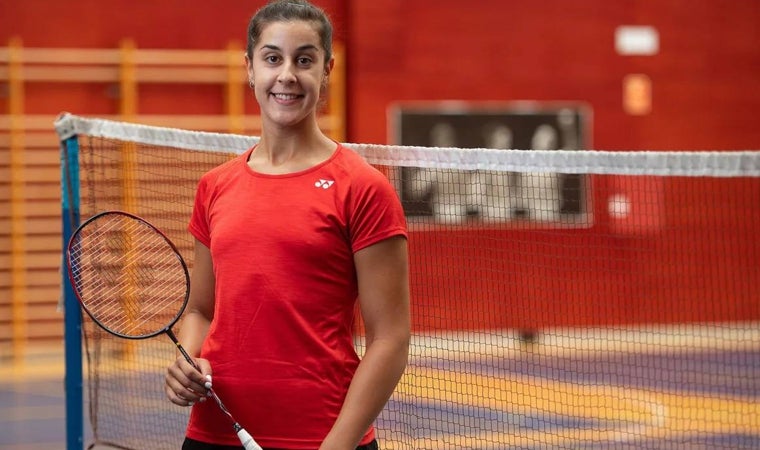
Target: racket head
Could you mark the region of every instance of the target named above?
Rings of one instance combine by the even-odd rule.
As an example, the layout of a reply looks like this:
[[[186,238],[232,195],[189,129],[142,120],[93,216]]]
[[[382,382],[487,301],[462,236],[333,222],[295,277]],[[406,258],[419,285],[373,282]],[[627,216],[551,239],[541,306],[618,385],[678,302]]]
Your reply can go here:
[[[169,330],[181,316],[188,302],[190,281],[187,266],[177,248],[163,232],[142,218],[123,211],[106,211],[95,215],[83,222],[72,235],[66,248],[66,262],[69,279],[80,304],[95,323],[110,333],[123,338],[132,339],[148,338]]]

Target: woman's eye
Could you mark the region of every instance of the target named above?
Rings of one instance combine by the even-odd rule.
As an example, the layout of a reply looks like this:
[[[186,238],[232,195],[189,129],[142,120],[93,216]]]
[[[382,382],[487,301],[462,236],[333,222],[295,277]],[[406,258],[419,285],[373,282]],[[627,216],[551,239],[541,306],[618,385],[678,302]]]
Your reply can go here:
[[[300,65],[307,65],[311,64],[312,61],[311,58],[303,57],[302,58],[298,58],[298,60],[297,60]]]
[[[265,59],[268,63],[275,63],[279,61],[279,59],[278,57],[274,55],[272,55],[265,57]]]

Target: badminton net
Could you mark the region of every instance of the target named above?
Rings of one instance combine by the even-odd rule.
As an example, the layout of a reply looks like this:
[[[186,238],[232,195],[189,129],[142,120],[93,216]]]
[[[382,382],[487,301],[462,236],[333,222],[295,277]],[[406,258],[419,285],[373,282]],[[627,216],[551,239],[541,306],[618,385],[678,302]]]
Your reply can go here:
[[[397,390],[376,422],[381,447],[386,449],[633,448],[665,446],[703,448],[749,448],[760,443],[760,264],[760,151],[705,152],[464,149],[345,144],[387,175],[405,207],[409,229],[411,306],[413,334],[409,364]],[[192,267],[192,238],[186,230],[197,182],[203,173],[247,150],[257,139],[238,135],[195,132],[68,116],[56,123],[60,136],[78,141],[78,170],[71,176],[78,187],[81,220],[104,210],[121,209],[143,216],[167,234]],[[162,388],[164,370],[175,351],[162,340],[125,342],[102,332],[85,318],[83,326],[88,422],[93,434],[91,444],[131,449],[175,449],[182,438],[188,411],[165,400]],[[359,325],[355,341],[360,354],[365,350]]]

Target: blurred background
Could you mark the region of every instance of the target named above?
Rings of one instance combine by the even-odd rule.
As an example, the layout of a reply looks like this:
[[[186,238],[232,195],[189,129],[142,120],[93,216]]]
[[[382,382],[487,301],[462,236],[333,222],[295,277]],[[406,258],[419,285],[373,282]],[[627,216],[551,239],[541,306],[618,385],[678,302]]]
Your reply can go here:
[[[760,108],[760,9],[756,0],[537,0],[525,2],[498,0],[457,1],[451,0],[317,0],[334,21],[340,81],[334,88],[325,126],[335,139],[366,143],[395,143],[397,134],[390,111],[400,106],[445,101],[445,105],[485,105],[519,101],[534,104],[565,102],[583,105],[589,112],[584,147],[607,150],[708,150],[757,149],[760,143],[757,112]],[[22,361],[38,349],[60,349],[63,316],[57,308],[60,292],[60,195],[57,141],[52,124],[59,112],[197,129],[252,133],[256,131],[256,107],[245,86],[243,51],[247,21],[263,1],[164,0],[160,1],[94,0],[0,0],[0,359]],[[752,318],[758,308],[737,304],[734,318]],[[676,209],[668,214],[690,214]]]
[[[421,118],[408,113],[407,133],[420,123],[429,128],[439,114],[458,113],[463,130],[477,111],[532,111],[555,116],[558,110],[573,111],[575,137],[563,147],[605,150],[760,150],[760,3],[756,0],[360,0],[315,0],[332,18],[335,29],[336,67],[321,124],[332,138],[346,142],[426,145],[432,142],[403,141],[401,113],[423,111]],[[16,449],[49,448],[63,436],[63,314],[58,305],[61,295],[61,217],[59,144],[52,123],[64,111],[78,115],[197,130],[257,134],[259,124],[257,106],[246,85],[243,55],[248,20],[264,0],[69,0],[0,0],[0,378],[33,383],[0,393],[0,436],[24,428],[32,417],[51,431],[42,447],[7,447]],[[510,260],[515,267],[533,265],[544,276],[582,285],[604,270],[611,275],[610,289],[584,293],[578,302],[561,302],[563,287],[550,283],[533,292],[522,284],[513,295],[513,307],[524,315],[490,314],[488,323],[459,323],[481,298],[473,297],[458,310],[420,300],[417,309],[439,311],[443,317],[417,317],[419,329],[434,329],[436,320],[474,327],[504,329],[725,322],[760,324],[756,238],[760,192],[754,179],[725,185],[681,183],[649,177],[620,178],[595,179],[591,230],[598,239],[591,242],[583,229],[573,235],[576,250],[557,237],[557,253],[542,255],[539,243]],[[442,284],[475,283],[487,269],[478,264],[453,266]],[[711,238],[717,227],[744,243],[745,253],[719,254]],[[18,409],[20,392],[53,398]],[[679,203],[694,185],[704,190],[705,202]],[[657,248],[678,249],[678,260],[660,261]],[[625,211],[607,210],[607,198],[625,198]],[[440,246],[433,240],[426,258],[435,266]],[[725,282],[735,268],[750,275],[731,284]],[[575,261],[577,271],[556,266],[559,260]],[[707,291],[721,296],[720,303],[700,296]],[[31,426],[24,439],[37,434],[38,425]],[[421,232],[416,244],[423,248],[426,242]],[[651,215],[637,212],[644,203]]]

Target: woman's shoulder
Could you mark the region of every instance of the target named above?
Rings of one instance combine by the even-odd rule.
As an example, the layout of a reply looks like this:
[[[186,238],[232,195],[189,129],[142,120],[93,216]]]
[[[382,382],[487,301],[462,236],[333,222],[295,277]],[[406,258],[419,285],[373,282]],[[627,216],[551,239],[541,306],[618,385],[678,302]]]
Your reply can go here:
[[[228,160],[221,163],[205,172],[201,177],[201,182],[206,183],[215,183],[217,180],[225,178],[231,175],[241,167],[241,161],[244,161],[251,150],[250,149],[241,155],[237,155]]]
[[[363,192],[376,194],[381,193],[385,195],[395,194],[395,190],[387,171],[383,171],[381,167],[377,167],[371,164],[360,154],[348,146],[341,145],[340,152],[340,163],[342,170],[342,176],[349,181],[350,190],[357,193]]]
[[[386,178],[378,168],[369,163],[365,158],[356,151],[348,146],[343,144],[338,144],[339,146],[340,156],[342,160],[342,164],[350,173],[355,175],[360,178],[364,178],[369,175],[373,177],[373,178],[379,176],[384,179]]]

